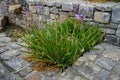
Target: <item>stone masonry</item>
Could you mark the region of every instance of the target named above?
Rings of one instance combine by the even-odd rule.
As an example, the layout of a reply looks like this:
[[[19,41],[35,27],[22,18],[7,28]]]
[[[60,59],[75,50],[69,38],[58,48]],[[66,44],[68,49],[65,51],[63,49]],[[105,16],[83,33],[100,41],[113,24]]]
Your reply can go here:
[[[113,44],[103,43],[99,44],[95,46],[94,47],[90,52],[86,52],[82,57],[78,58],[76,62],[71,66],[62,72],[46,71],[41,72],[39,71],[33,71],[31,67],[35,63],[31,62],[31,63],[26,62],[23,58],[24,52],[25,51],[27,50],[19,45],[20,44],[24,44],[21,39],[18,39],[16,42],[11,39],[12,38],[7,37],[5,33],[0,33],[0,80],[120,80],[120,47],[112,45]]]
[[[33,24],[37,24],[40,28],[41,22],[47,23],[51,23],[56,22],[56,19],[58,19],[62,21],[69,17],[74,17],[76,13],[77,14],[85,15],[85,21],[88,22],[97,24],[102,25],[102,29],[105,34],[104,41],[120,46],[120,3],[109,2],[105,3],[94,3],[86,1],[78,0],[44,0],[26,0],[26,5],[24,5],[23,4],[20,0],[16,0],[16,2],[11,1],[11,3],[9,0],[9,7],[12,6],[14,5],[12,4],[18,4],[19,2],[21,6],[22,4],[23,9],[23,14],[21,15],[16,15],[9,12],[9,16],[11,23],[13,23],[21,26],[25,28],[30,25]],[[24,3],[25,4],[25,0],[24,1]]]

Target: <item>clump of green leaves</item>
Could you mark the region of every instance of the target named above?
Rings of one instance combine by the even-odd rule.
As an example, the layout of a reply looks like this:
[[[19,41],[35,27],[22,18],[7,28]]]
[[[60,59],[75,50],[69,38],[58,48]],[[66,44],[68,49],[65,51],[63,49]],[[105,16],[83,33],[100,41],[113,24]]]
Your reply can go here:
[[[49,64],[62,67],[64,70],[64,68],[69,66],[78,58],[82,55],[83,55],[83,52],[88,51],[97,43],[102,39],[103,35],[101,32],[100,28],[94,25],[81,22],[78,20],[72,18],[68,18],[64,23],[59,22],[55,24],[46,25],[49,27],[44,28],[46,29],[40,30],[38,27],[34,26],[28,30],[26,35],[24,35],[23,40],[27,45],[26,47],[31,51],[33,56],[37,59],[48,64]]]

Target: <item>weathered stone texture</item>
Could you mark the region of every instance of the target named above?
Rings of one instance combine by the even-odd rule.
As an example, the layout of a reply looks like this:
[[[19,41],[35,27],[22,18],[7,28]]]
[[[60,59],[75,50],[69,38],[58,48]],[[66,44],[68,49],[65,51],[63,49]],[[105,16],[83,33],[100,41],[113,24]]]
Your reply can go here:
[[[106,12],[95,12],[94,15],[94,21],[96,22],[105,23],[109,23],[110,21],[110,14]]]
[[[115,23],[120,23],[120,4],[117,4],[114,8],[113,6],[112,15],[112,22]]]

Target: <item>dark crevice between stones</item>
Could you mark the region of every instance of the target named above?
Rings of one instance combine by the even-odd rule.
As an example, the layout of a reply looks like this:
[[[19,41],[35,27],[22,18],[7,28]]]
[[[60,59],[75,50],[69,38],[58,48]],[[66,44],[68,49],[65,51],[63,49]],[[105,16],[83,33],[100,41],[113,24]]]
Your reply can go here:
[[[13,41],[15,41],[21,37],[21,35],[25,33],[25,29],[24,29],[20,26],[12,23],[11,24],[8,16],[4,16],[2,20],[1,21],[2,30],[1,28],[0,32],[5,32],[8,37],[12,38]]]

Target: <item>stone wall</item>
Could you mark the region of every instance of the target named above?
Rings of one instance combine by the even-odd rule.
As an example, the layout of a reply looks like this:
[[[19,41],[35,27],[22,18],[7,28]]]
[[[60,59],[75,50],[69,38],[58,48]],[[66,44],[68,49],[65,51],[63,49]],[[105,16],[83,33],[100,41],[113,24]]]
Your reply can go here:
[[[119,45],[120,47],[120,3],[111,2],[101,3],[93,3],[83,0],[85,1],[79,0],[45,0],[27,0],[26,4],[24,0],[24,2],[20,2],[20,0],[16,0],[16,2],[12,3],[9,0],[9,7],[16,3],[22,5],[23,9],[22,14],[17,15],[13,13],[9,12],[9,16],[11,23],[13,23],[21,26],[26,28],[28,26],[32,24],[35,24],[39,26],[42,23],[40,22],[49,23],[55,22],[58,17],[61,20],[63,20],[69,17],[75,17],[75,14],[81,14],[85,16],[85,19],[83,19],[87,22],[100,24],[104,27],[102,27],[103,32],[105,32],[106,33],[104,41],[106,41],[116,45]]]

